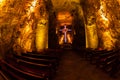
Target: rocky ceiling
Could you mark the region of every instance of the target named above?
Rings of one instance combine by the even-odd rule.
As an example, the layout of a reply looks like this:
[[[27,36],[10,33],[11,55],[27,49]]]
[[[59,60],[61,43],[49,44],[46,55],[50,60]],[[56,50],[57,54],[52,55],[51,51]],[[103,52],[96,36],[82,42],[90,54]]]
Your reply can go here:
[[[83,11],[81,5],[80,5],[82,0],[51,0],[53,6],[53,10],[56,14],[57,15],[60,13],[64,13],[60,16],[64,16],[65,17],[68,12],[73,15],[77,13],[79,15],[75,15],[81,19],[83,18]],[[69,23],[70,20],[65,18],[62,22],[67,21],[67,19]],[[66,15],[64,15],[64,14],[65,14]],[[68,15],[68,16],[69,16],[70,15]]]
[[[54,9],[55,11],[59,11],[68,10],[68,11],[72,10],[76,8],[76,6],[80,4],[80,0],[52,0],[52,5],[53,3]]]

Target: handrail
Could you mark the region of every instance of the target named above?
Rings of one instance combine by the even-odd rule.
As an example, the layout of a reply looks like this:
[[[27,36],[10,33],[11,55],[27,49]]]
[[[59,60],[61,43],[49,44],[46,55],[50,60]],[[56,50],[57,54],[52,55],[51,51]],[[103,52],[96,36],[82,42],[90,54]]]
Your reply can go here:
[[[52,62],[56,60],[50,59],[52,60],[48,59],[50,60],[46,59],[36,58],[25,56],[21,56],[14,54],[16,57],[21,58],[32,60],[43,61],[45,61]]]
[[[6,64],[6,65],[15,70],[23,74],[25,74],[29,76],[33,76],[32,77],[44,79],[44,76],[40,75],[42,76],[38,75],[35,75],[21,70],[16,68],[13,66],[9,64],[3,60],[2,59],[2,63]]]
[[[32,62],[25,61],[20,59],[18,59],[18,62],[23,62],[27,64],[38,66],[46,67],[50,67],[50,65],[41,64],[37,64]]]
[[[0,69],[0,73],[2,77],[6,80],[9,80],[4,74]]]

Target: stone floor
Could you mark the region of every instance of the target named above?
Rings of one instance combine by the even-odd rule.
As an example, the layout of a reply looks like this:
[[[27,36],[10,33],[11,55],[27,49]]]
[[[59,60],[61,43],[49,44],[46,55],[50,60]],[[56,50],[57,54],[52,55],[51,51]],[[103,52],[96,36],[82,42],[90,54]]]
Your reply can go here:
[[[96,68],[96,66],[89,63],[89,61],[86,61],[84,58],[80,57],[81,56],[73,51],[68,51],[70,50],[66,51],[65,51],[64,55],[62,57],[58,70],[56,75],[55,80],[120,80],[120,78],[118,79],[114,79],[112,78],[107,74],[100,69]],[[81,53],[80,51],[79,53]]]

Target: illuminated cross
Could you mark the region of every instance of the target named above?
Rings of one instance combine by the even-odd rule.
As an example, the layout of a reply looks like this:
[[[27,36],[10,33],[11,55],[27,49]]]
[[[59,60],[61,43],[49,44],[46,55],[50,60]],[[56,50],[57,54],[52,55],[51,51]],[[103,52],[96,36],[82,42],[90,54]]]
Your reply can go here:
[[[61,30],[63,34],[64,32],[64,41],[66,44],[67,40],[67,32],[72,30],[65,27],[67,26],[65,24],[64,28],[59,30],[60,32]]]

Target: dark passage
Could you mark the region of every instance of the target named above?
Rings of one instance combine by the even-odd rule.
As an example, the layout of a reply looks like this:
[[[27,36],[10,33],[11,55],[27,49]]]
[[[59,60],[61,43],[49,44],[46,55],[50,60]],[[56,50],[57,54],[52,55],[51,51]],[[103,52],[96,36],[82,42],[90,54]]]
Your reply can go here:
[[[79,54],[73,51],[65,51],[62,57],[59,68],[57,72],[57,74],[55,80],[120,80],[118,79],[114,79],[112,78],[104,72],[98,68],[94,65],[90,64],[90,62],[88,61],[86,61],[86,59],[80,57],[80,55],[78,55],[82,52],[79,52]]]

